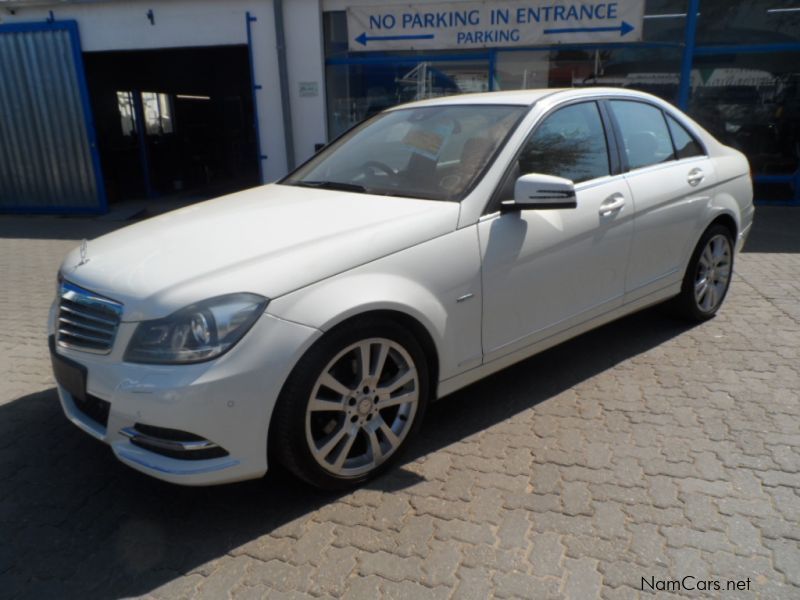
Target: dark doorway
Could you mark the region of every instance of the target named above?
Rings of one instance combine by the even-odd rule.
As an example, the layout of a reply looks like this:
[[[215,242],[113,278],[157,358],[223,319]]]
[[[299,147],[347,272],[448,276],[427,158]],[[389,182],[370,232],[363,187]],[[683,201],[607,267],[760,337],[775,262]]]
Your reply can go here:
[[[246,46],[222,46],[216,47],[85,53],[84,58],[107,194],[109,202],[138,198],[180,194],[208,197],[258,185],[258,173],[248,52]]]

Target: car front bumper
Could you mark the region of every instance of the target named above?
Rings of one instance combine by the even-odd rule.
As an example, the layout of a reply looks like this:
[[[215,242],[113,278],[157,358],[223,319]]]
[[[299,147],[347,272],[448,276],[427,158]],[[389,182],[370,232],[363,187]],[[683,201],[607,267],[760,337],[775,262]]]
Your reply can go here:
[[[282,386],[297,360],[321,333],[315,329],[264,314],[236,346],[218,359],[201,363],[182,365],[148,365],[123,362],[122,355],[137,323],[121,322],[111,354],[98,355],[59,346],[51,340],[51,352],[85,369],[85,396],[77,398],[62,383],[56,385],[65,416],[83,431],[110,445],[119,460],[135,469],[162,480],[185,485],[211,485],[260,477],[267,471],[267,437],[271,415]],[[134,442],[131,433],[137,425],[189,433],[225,450],[225,455],[212,458],[175,457],[175,453],[153,451]],[[49,334],[53,335],[57,307],[51,307]]]

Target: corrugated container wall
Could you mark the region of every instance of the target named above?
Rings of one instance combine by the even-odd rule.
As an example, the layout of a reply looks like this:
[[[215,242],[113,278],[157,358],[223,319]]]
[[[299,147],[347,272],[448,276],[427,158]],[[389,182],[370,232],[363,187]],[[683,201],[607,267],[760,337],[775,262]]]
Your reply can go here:
[[[0,32],[0,210],[25,207],[26,211],[100,210],[94,165],[92,161],[70,31],[62,29],[53,30]]]

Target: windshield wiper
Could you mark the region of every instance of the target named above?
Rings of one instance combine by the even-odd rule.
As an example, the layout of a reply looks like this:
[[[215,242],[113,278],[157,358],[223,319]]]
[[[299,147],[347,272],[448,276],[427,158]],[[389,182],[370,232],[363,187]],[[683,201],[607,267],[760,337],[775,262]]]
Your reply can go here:
[[[409,192],[402,192],[394,190],[382,190],[374,192],[377,194],[386,196],[408,198],[422,200],[443,200],[444,198],[434,195]]]
[[[359,184],[333,181],[301,181],[294,182],[294,185],[305,187],[336,190],[347,191],[359,193],[369,193],[369,190],[365,187]]]

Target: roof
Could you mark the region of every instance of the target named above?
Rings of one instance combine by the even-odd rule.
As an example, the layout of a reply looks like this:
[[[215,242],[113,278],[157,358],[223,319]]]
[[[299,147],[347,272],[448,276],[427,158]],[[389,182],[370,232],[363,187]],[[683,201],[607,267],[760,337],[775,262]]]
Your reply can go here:
[[[403,107],[414,106],[465,104],[496,104],[531,105],[541,98],[559,90],[553,89],[531,89],[522,90],[476,93],[469,93],[437,97],[404,104]]]
[[[568,94],[578,97],[586,97],[606,95],[610,94],[651,98],[651,95],[626,88],[600,87],[584,87],[582,88],[550,88],[462,94],[448,96],[444,96],[422,100],[401,105],[396,108],[439,105],[476,104],[497,104],[530,106],[546,96]]]

